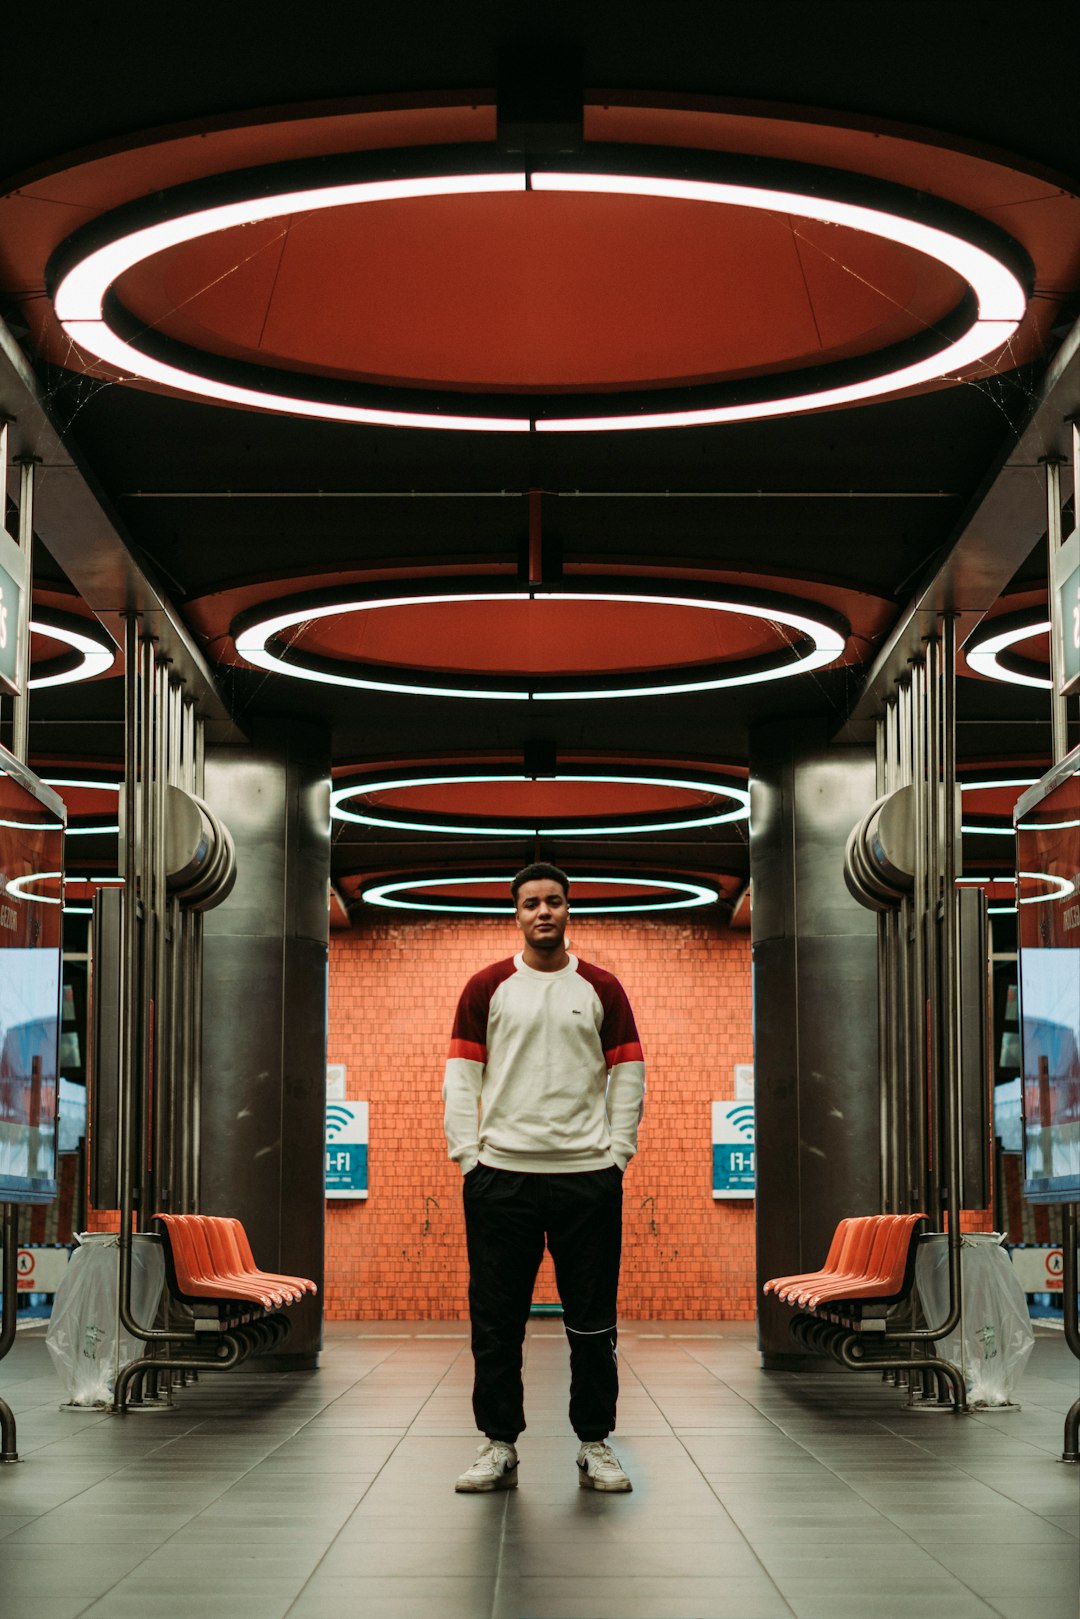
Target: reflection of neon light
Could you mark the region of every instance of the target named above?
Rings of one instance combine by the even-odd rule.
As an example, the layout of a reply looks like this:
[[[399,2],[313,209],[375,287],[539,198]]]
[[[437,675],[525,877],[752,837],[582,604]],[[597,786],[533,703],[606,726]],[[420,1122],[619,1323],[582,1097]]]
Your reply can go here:
[[[65,778],[43,777],[44,784],[57,788],[75,788],[93,791],[107,791],[119,794],[124,783],[114,780],[92,780],[81,778]]]
[[[62,905],[62,898],[29,893],[25,891],[25,883],[40,882],[62,878],[63,874],[60,870],[51,872],[30,873],[20,877],[8,880],[6,884],[6,893],[19,899],[34,903]]]
[[[972,876],[964,876],[956,878],[957,885],[968,885],[981,886],[989,884],[1009,884],[1015,887],[1016,879],[1013,875],[1003,873],[999,874]]]
[[[536,833],[553,836],[620,835],[700,827],[744,820],[749,816],[749,793],[744,789],[716,781],[711,782],[648,776],[583,774],[557,775],[546,779],[567,783],[578,782],[659,786],[724,795],[735,802],[736,808],[725,812],[658,823],[641,823],[613,826],[598,823],[590,826],[570,827],[548,822],[532,825],[522,821],[499,826],[424,821],[363,813],[343,808],[351,797],[420,787],[465,784],[495,784],[505,782],[529,783],[535,778],[525,775],[448,775],[403,777],[345,786],[332,793],[331,818],[390,829],[442,832],[449,834],[511,837]]]
[[[42,777],[45,784],[57,789],[74,788],[89,791],[105,791],[117,794],[121,791],[122,783],[112,780],[95,780],[71,778]],[[93,823],[85,824],[67,825],[66,835],[70,837],[119,834],[119,823]]]
[[[86,253],[63,273],[53,291],[56,316],[79,347],[123,371],[178,390],[229,403],[345,422],[494,431],[581,431],[739,421],[806,411],[876,397],[954,374],[1004,345],[1026,313],[1026,293],[1015,273],[991,253],[954,233],[898,214],[826,196],[746,184],[655,175],[533,172],[529,177],[516,171],[339,183],[243,198],[182,214],[121,234]],[[536,191],[634,196],[770,211],[847,228],[908,247],[949,268],[965,280],[974,295],[977,313],[965,331],[926,359],[862,381],[808,393],[704,409],[532,421],[527,417],[491,418],[362,407],[232,384],[154,358],[124,339],[109,322],[108,297],[115,283],[127,270],[172,247],[244,225],[296,214],[383,201],[482,193],[521,193],[527,186]]]
[[[67,627],[32,619],[29,626],[31,631],[63,642],[82,654],[82,662],[73,669],[58,674],[33,677],[27,683],[29,689],[36,690],[89,680],[111,668],[115,662],[116,652],[104,648],[101,642]]]
[[[713,690],[787,678],[826,666],[844,651],[844,637],[828,624],[782,607],[698,598],[583,592],[496,593],[485,592],[363,600],[290,609],[248,626],[234,638],[237,651],[249,664],[288,676],[345,687],[418,695],[495,700],[594,700]],[[766,621],[811,638],[814,650],[796,661],[768,669],[710,679],[630,687],[615,686],[594,690],[516,688],[484,689],[394,681],[320,671],[282,658],[267,649],[271,638],[315,620],[389,608],[483,602],[522,602],[526,600],[637,603],[724,612]]]
[[[1008,779],[967,782],[961,784],[961,793],[972,793],[982,791],[1027,787],[1035,784],[1038,778],[1026,777]]]
[[[995,836],[1014,837],[1012,826],[1002,826],[971,824],[961,824],[961,833],[982,836]]]
[[[1049,634],[1051,626],[1049,620],[1009,629],[990,636],[966,647],[964,654],[969,667],[990,679],[1041,689],[1051,690],[1052,682],[1050,678],[1022,673],[1007,668],[1000,663],[998,654],[1019,642],[1041,634]]]
[[[1017,830],[1032,831],[1059,830],[1074,829],[1080,826],[1080,818],[1056,822],[1026,822],[1018,823]]]
[[[92,907],[72,905],[64,905],[63,910],[63,914],[68,915],[72,914],[87,915],[92,915],[93,911]]]
[[[398,899],[395,895],[434,887],[471,886],[494,883],[510,885],[510,873],[489,876],[457,877],[398,880],[362,890],[360,899],[371,905],[414,910],[471,914],[514,915],[513,903],[461,905],[440,901],[417,901]],[[627,914],[697,907],[713,903],[719,898],[719,891],[701,884],[671,879],[648,879],[629,873],[621,877],[574,876],[573,883],[623,886],[629,883],[639,887],[683,894],[690,897],[636,905],[632,902],[598,905],[586,900],[572,907],[578,915]]]
[[[40,822],[5,819],[0,819],[0,827],[12,829],[28,829],[54,831],[63,830],[63,822],[44,821]]]
[[[1020,871],[1017,876],[1021,879],[1056,885],[1051,893],[1019,898],[1020,905],[1040,904],[1047,903],[1057,899],[1070,896],[1077,891],[1075,884],[1072,880],[1045,873]]]
[[[1013,915],[1017,914],[1017,906],[988,906],[987,911],[987,915],[999,915],[1008,914]]]

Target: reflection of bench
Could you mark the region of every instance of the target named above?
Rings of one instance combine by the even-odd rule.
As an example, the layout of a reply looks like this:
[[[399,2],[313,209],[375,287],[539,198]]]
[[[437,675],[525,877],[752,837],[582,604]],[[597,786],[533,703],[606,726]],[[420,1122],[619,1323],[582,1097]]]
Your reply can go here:
[[[957,1410],[967,1405],[962,1379],[951,1364],[928,1355],[916,1359],[911,1350],[921,1337],[914,1324],[914,1277],[918,1240],[929,1222],[923,1213],[900,1215],[883,1214],[842,1219],[834,1232],[824,1264],[817,1271],[772,1278],[762,1288],[795,1311],[788,1326],[799,1346],[815,1352],[828,1354],[852,1369],[925,1369],[945,1380],[953,1391]],[[895,1357],[899,1345],[908,1350],[903,1360]],[[897,1329],[898,1318],[907,1316],[907,1326]]]
[[[306,1278],[267,1272],[257,1268],[243,1224],[235,1218],[194,1214],[159,1214],[154,1218],[161,1235],[169,1297],[188,1319],[173,1335],[167,1328],[164,1337],[171,1342],[191,1345],[195,1353],[182,1360],[150,1354],[125,1368],[117,1382],[114,1409],[124,1410],[136,1381],[163,1370],[225,1369],[259,1353],[279,1349],[290,1329],[284,1310],[318,1290],[314,1282]]]

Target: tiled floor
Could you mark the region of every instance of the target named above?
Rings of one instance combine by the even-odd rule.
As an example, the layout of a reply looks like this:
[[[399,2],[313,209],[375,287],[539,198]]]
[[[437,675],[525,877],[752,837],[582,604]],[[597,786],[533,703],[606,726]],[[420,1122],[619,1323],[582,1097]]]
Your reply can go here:
[[[556,1321],[531,1324],[525,1376],[530,1425],[521,1442],[521,1488],[495,1496],[455,1496],[452,1481],[473,1456],[467,1328],[455,1323],[354,1323],[331,1326],[320,1372],[282,1377],[244,1373],[211,1376],[177,1395],[173,1408],[121,1417],[64,1410],[40,1332],[22,1332],[0,1371],[0,1390],[18,1414],[21,1464],[0,1469],[0,1610],[7,1619],[187,1619],[210,1610],[226,1619],[753,1619],[805,1619],[1076,1619],[1080,1566],[1079,1470],[1060,1464],[1063,1416],[1080,1382],[1060,1333],[1041,1332],[1020,1393],[1024,1409],[963,1417],[906,1408],[902,1395],[872,1375],[763,1373],[749,1327],[734,1324],[626,1325],[619,1340],[623,1390],[616,1447],[634,1479],[633,1495],[605,1497],[578,1490],[566,1411],[566,1347]]]

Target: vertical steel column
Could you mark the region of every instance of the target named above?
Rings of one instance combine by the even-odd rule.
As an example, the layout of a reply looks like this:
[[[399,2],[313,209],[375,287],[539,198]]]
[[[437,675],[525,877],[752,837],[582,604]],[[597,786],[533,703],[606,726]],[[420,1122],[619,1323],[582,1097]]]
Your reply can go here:
[[[911,959],[907,1120],[908,1203],[904,1212],[927,1210],[926,1151],[927,1114],[926,1097],[928,1078],[926,1009],[928,976],[926,915],[930,907],[932,864],[930,857],[930,754],[928,733],[927,664],[925,658],[913,665],[911,687],[911,743],[913,767],[916,875],[909,917],[909,946]]]
[[[1077,1250],[1078,1236],[1078,1209],[1075,1202],[1063,1205],[1062,1211],[1064,1327],[1067,1344],[1074,1356],[1080,1359],[1080,1329],[1077,1316],[1078,1282]],[[1080,1463],[1080,1397],[1070,1407],[1065,1423],[1062,1461],[1073,1464]]]
[[[1061,662],[1064,628],[1061,623],[1056,593],[1054,589],[1056,554],[1062,542],[1061,501],[1061,469],[1059,460],[1047,459],[1044,464],[1046,489],[1048,586],[1050,598],[1051,628],[1051,702],[1052,758],[1056,762],[1065,757],[1068,750],[1068,720],[1067,699],[1059,694],[1058,687],[1062,672]]]
[[[142,1013],[139,1074],[138,1164],[136,1174],[138,1230],[144,1229],[153,1193],[151,1152],[154,1096],[154,1020],[153,993],[155,958],[154,869],[157,839],[154,764],[156,734],[155,715],[155,642],[145,634],[140,643],[140,672],[142,705],[141,812],[142,855],[139,877],[139,905],[141,920],[140,1000]]]
[[[15,1340],[18,1284],[18,1212],[16,1204],[6,1203],[3,1210],[3,1261],[2,1265],[3,1313],[0,1329],[0,1361],[9,1352]],[[16,1420],[6,1401],[0,1399],[0,1463],[13,1463],[18,1462]]]
[[[893,1210],[890,1144],[890,1132],[893,1090],[892,1035],[895,1013],[895,998],[891,976],[894,954],[890,947],[890,931],[891,911],[878,916],[877,939],[879,1127],[880,1136],[879,1153],[881,1163],[883,1208],[887,1211]],[[894,705],[890,702],[875,728],[876,795],[881,798],[888,790],[889,768],[889,737]]]
[[[925,1124],[922,1147],[926,1169],[926,1210],[935,1229],[942,1228],[942,1119],[941,1010],[939,1002],[942,966],[938,919],[943,895],[942,858],[942,790],[944,741],[941,642],[934,636],[927,645],[927,790],[928,880],[926,910],[923,919],[926,961],[924,994],[926,1069],[924,1094]]]
[[[941,1156],[948,1178],[942,1201],[948,1206],[948,1227],[950,1287],[953,1302],[962,1306],[961,1247],[960,1215],[963,1206],[962,1135],[963,1124],[960,1007],[960,941],[956,878],[957,810],[956,801],[956,625],[954,615],[946,614],[942,628],[942,729],[944,802],[942,820],[943,852],[944,962],[943,1121],[944,1137]]]
[[[201,1165],[199,1145],[201,1137],[203,1056],[203,932],[203,913],[195,913],[190,918],[191,942],[191,963],[190,974],[193,993],[190,1031],[191,1047],[191,1084],[190,1143],[191,1188],[192,1207],[197,1210],[201,1207]],[[193,791],[201,797],[205,791],[205,730],[203,721],[193,711],[192,757]]]
[[[148,1140],[153,1143],[150,1170],[150,1200],[143,1214],[143,1227],[158,1208],[170,1210],[173,1180],[170,1165],[173,1124],[173,1084],[172,1041],[174,1022],[169,986],[169,952],[167,902],[165,887],[165,836],[171,736],[170,679],[168,661],[156,661],[153,686],[155,700],[154,795],[154,854],[151,880],[154,956],[152,986],[153,1021],[151,1086],[153,1111]]]
[[[27,457],[20,459],[20,483],[18,541],[24,560],[24,581],[18,637],[20,667],[18,672],[20,689],[13,702],[13,722],[12,753],[25,764],[28,758],[29,696],[28,686],[31,662],[29,625],[31,609],[33,566],[33,528],[35,481],[35,460]]]
[[[119,1261],[119,1318],[126,1325],[130,1318],[132,1230],[135,1168],[135,1096],[138,1049],[138,938],[140,717],[142,705],[141,655],[138,618],[134,613],[126,619],[125,648],[125,772],[123,798],[123,843],[124,881],[121,920],[119,1083],[117,1130],[117,1150],[120,1191]]]

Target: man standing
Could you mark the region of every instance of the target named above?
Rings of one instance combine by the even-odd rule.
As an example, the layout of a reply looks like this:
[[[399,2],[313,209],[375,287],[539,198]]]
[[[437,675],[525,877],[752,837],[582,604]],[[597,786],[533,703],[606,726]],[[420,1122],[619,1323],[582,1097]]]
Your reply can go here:
[[[564,941],[569,911],[569,878],[555,866],[534,863],[517,874],[511,885],[517,924],[525,939],[520,953],[479,972],[466,984],[457,1009],[443,1089],[448,1154],[461,1165],[470,1277],[469,1296],[475,1369],[473,1411],[485,1441],[455,1488],[464,1493],[517,1487],[517,1438],[524,1428],[522,1347],[536,1277],[546,1242],[553,1258],[570,1350],[570,1422],[581,1442],[577,1462],[580,1486],[605,1491],[630,1491],[632,1484],[605,1440],[615,1425],[618,1384],[616,1353],[623,1171],[635,1151],[644,1091],[642,1052],[628,999],[615,976],[568,953]]]

